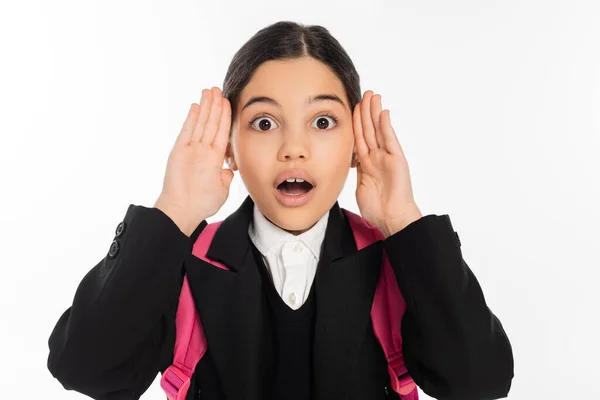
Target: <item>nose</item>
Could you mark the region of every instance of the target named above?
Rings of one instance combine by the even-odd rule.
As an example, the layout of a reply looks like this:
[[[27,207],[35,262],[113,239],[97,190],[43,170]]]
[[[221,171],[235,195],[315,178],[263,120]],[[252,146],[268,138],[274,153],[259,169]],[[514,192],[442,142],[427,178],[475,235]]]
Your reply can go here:
[[[286,161],[300,159],[307,160],[310,156],[310,144],[308,135],[304,132],[293,131],[295,132],[288,131],[283,133],[282,138],[282,142],[278,154],[278,161]]]

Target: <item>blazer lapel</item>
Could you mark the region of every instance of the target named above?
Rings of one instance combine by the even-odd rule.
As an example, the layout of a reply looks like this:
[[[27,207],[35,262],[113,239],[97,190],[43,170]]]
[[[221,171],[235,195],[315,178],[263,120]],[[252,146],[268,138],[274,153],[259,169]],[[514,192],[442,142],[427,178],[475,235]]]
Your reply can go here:
[[[270,355],[272,350],[271,332],[265,300],[262,294],[261,278],[251,248],[247,230],[252,217],[253,202],[248,196],[241,206],[222,222],[214,237],[207,254],[208,258],[221,262],[231,270],[229,271],[214,266],[192,255],[186,266],[186,272],[207,339],[211,356],[227,398],[234,399],[263,400],[268,397],[265,369],[270,368]]]
[[[315,400],[329,400],[341,397],[347,383],[343,378],[348,375],[348,369],[357,365],[359,348],[364,341],[367,328],[371,327],[370,314],[377,282],[381,271],[383,252],[380,241],[358,251],[351,228],[337,201],[330,212],[321,256],[315,280],[317,306],[314,337],[313,358],[313,376]]]

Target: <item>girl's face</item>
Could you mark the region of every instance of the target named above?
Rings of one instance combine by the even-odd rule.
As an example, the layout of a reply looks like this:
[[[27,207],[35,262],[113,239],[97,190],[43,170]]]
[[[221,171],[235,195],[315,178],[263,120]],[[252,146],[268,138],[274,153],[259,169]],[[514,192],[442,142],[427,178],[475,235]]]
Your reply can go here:
[[[347,178],[349,168],[357,166],[353,157],[354,141],[351,109],[341,81],[326,65],[310,57],[289,60],[271,60],[260,65],[240,96],[235,119],[232,125],[232,135],[225,155],[230,168],[238,170],[250,196],[267,219],[287,231],[297,235],[311,228],[335,203]],[[312,187],[303,205],[289,204],[288,201],[296,201],[301,198],[282,194],[304,192],[306,184],[279,185],[283,178],[281,174],[293,169],[305,172]],[[321,94],[340,99],[313,99]]]

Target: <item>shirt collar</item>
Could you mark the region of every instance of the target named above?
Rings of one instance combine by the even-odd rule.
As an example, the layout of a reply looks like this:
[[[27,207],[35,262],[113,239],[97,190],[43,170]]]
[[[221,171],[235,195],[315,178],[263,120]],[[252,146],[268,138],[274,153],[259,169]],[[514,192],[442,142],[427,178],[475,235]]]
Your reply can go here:
[[[300,241],[309,248],[314,257],[318,260],[320,255],[321,246],[324,238],[328,221],[329,211],[322,216],[313,227],[299,235],[294,235],[284,230],[267,219],[254,203],[252,221],[249,226],[248,233],[252,241],[258,250],[264,255],[270,252],[278,252],[282,245],[286,242],[291,242]]]

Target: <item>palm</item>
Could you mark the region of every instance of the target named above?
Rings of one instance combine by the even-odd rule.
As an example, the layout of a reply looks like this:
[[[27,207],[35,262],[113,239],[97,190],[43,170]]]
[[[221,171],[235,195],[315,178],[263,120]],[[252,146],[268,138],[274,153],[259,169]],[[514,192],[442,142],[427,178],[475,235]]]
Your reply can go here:
[[[229,187],[221,178],[221,172],[223,164],[224,156],[220,151],[216,151],[205,143],[201,143],[195,142],[177,150],[172,156],[180,160],[174,163],[174,181],[181,183],[181,188],[189,188],[191,194],[196,194],[203,190],[209,190],[222,192]]]
[[[400,193],[395,193],[397,186],[393,183],[398,180],[398,176],[399,167],[397,158],[390,155],[383,151],[379,150],[370,153],[369,156],[360,161],[357,167],[357,176],[358,180],[357,184],[356,193],[357,202],[364,218],[375,223],[379,223],[380,216],[393,215],[395,209],[398,205],[394,199],[397,199]],[[391,171],[394,173],[388,174],[384,173],[381,171]]]
[[[200,216],[204,217],[214,215],[226,200],[229,193],[229,187],[234,174],[232,170],[223,168],[225,153],[230,125],[231,110],[229,101],[222,96],[218,87],[213,90],[203,90],[203,95],[200,106],[194,104],[191,109],[169,157],[161,195],[179,208],[196,217]]]
[[[414,200],[408,165],[400,144],[392,127],[389,116],[389,111],[381,112],[380,95],[373,96],[371,91],[367,91],[363,100],[355,109],[353,118],[356,148],[358,158],[356,198],[362,216],[370,223],[376,226],[381,226],[385,221],[396,218],[406,212],[411,211],[416,207]]]

